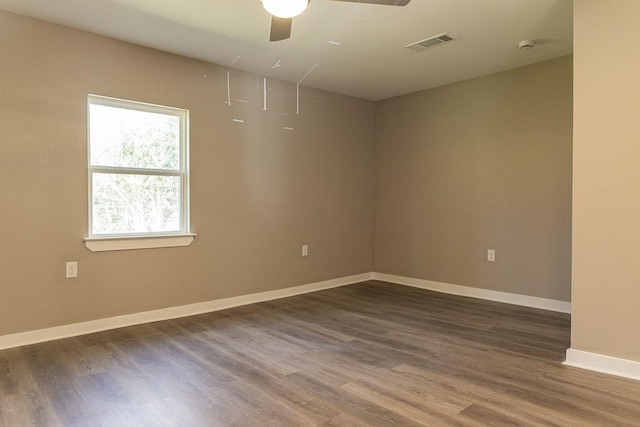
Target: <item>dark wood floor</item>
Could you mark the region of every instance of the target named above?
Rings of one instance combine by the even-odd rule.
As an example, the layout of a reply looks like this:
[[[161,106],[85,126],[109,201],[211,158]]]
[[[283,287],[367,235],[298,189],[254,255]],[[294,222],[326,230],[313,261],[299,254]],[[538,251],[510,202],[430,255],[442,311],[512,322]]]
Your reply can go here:
[[[568,315],[446,295],[378,282],[366,283],[198,316],[126,328],[0,352],[0,426],[76,426],[388,426],[484,426],[529,425],[592,426],[640,425],[640,383],[560,365],[569,344],[570,320]]]

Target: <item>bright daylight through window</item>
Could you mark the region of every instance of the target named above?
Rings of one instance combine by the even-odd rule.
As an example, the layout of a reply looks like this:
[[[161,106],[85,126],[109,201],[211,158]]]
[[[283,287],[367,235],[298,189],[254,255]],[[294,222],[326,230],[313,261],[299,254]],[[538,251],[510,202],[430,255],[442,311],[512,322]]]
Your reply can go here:
[[[144,237],[187,234],[189,230],[188,167],[188,110],[94,96],[89,97],[89,238],[116,237]]]

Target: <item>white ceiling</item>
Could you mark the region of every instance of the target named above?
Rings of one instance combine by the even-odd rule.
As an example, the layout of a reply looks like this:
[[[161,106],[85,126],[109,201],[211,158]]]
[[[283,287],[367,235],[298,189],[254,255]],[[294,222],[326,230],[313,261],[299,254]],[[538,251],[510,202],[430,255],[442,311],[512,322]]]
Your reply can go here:
[[[0,9],[6,10],[135,43],[290,82],[298,82],[313,66],[317,65],[304,81],[305,85],[371,100],[378,100],[522,66],[572,53],[572,0],[412,0],[407,7],[397,7],[323,0],[312,0],[310,6],[301,16],[294,18],[291,39],[269,43],[270,16],[256,0],[0,0]],[[456,34],[460,40],[414,54],[403,46],[444,32]],[[539,43],[534,49],[523,51],[516,46],[522,39],[534,39]],[[329,41],[340,42],[340,47]],[[273,67],[280,60],[280,67]]]

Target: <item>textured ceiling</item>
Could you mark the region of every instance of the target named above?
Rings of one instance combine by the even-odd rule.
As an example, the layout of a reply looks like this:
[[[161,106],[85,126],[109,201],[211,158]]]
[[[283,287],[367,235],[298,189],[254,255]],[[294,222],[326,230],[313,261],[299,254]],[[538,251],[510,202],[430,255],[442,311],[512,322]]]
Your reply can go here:
[[[530,64],[572,53],[572,16],[573,4],[571,0],[413,0],[406,8],[324,0],[312,0],[308,10],[294,19],[291,39],[269,43],[270,17],[257,0],[0,0],[1,9],[89,31],[138,44],[219,64],[290,82],[297,82],[315,65],[304,81],[305,85],[371,100],[378,100]],[[403,46],[444,32],[456,34],[460,40],[416,54]],[[523,51],[516,46],[522,39],[534,39],[538,43],[534,49]]]

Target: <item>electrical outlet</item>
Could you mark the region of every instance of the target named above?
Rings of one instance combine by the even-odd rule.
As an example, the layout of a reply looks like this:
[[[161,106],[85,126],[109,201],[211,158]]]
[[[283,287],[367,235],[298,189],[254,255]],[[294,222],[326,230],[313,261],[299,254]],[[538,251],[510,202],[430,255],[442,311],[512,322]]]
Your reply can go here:
[[[302,248],[301,255],[304,257],[308,256],[308,245],[304,244],[306,245],[302,245]]]
[[[487,261],[490,262],[495,262],[496,260],[496,251],[493,249],[488,249],[487,252]]]
[[[74,278],[78,277],[78,262],[67,262],[66,265],[66,278]]]

